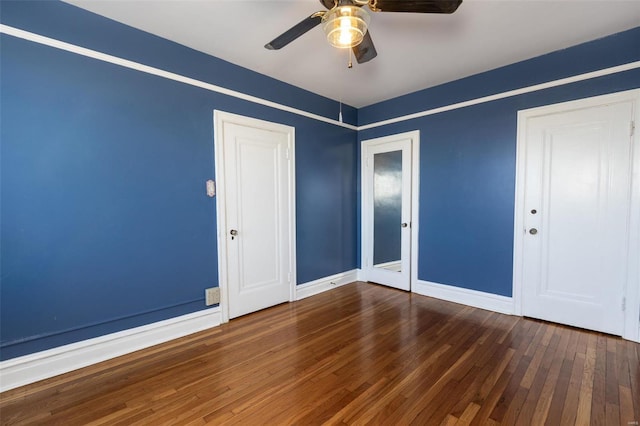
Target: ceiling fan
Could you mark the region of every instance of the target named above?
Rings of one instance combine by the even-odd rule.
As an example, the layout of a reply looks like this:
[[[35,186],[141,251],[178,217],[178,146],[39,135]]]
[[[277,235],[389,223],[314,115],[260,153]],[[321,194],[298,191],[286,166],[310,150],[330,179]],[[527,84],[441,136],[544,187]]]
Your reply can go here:
[[[340,48],[351,48],[358,63],[364,63],[376,57],[377,53],[368,29],[369,15],[363,7],[366,5],[373,12],[401,12],[450,14],[456,11],[463,0],[320,0],[321,4],[328,10],[315,12],[265,45],[268,50],[277,50],[282,48],[321,23],[330,45]]]

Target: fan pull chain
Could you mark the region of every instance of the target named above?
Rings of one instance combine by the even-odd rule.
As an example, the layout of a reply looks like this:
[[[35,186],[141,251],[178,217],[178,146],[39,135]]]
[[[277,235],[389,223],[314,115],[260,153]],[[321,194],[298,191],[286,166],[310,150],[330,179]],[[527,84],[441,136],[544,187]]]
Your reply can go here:
[[[343,121],[342,109],[343,89],[343,79],[340,79],[339,77],[338,81],[340,82],[339,89],[339,116],[338,118],[340,123],[344,122]]]
[[[339,79],[340,83],[340,89],[339,110],[339,122],[343,123],[342,107],[343,83],[343,79]],[[352,57],[352,50],[350,49],[346,49],[349,51],[348,64],[348,68],[351,69],[353,65],[352,64],[352,60],[351,55]]]

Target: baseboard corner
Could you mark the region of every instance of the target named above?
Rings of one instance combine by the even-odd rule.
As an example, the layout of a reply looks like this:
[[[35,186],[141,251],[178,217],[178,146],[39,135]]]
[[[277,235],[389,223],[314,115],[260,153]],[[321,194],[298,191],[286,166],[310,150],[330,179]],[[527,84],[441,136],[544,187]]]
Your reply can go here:
[[[509,315],[514,315],[515,312],[513,298],[459,287],[419,280],[418,281],[413,291],[418,294],[478,308]]]
[[[296,300],[300,300],[353,282],[358,280],[358,269],[354,269],[346,272],[336,274],[298,285],[296,289]]]
[[[26,355],[0,362],[0,392],[6,391],[114,358],[220,325],[221,321],[220,307],[214,307],[173,318],[118,332]]]

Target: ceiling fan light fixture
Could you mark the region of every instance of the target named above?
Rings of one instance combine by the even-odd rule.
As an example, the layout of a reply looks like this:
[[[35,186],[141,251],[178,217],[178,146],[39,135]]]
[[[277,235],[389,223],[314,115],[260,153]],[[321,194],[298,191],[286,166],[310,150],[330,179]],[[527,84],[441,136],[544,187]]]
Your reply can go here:
[[[366,33],[370,20],[369,14],[363,8],[352,5],[345,5],[336,7],[327,12],[322,19],[323,29],[326,35],[328,42],[333,46],[339,48],[351,48],[361,43]]]

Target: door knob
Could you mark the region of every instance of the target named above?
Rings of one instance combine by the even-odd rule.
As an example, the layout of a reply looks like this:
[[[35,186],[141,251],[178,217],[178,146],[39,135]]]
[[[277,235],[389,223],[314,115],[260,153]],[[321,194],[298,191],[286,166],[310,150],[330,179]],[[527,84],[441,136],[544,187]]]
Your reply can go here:
[[[231,231],[230,229],[230,234],[232,237],[231,239],[233,240],[235,237],[236,236],[238,235],[238,231],[234,229],[232,229]]]
[[[529,231],[530,234],[532,235],[536,235],[537,233],[538,232],[536,228],[531,228]]]
[[[402,223],[401,226],[403,228],[405,228],[409,225],[406,223]]]

